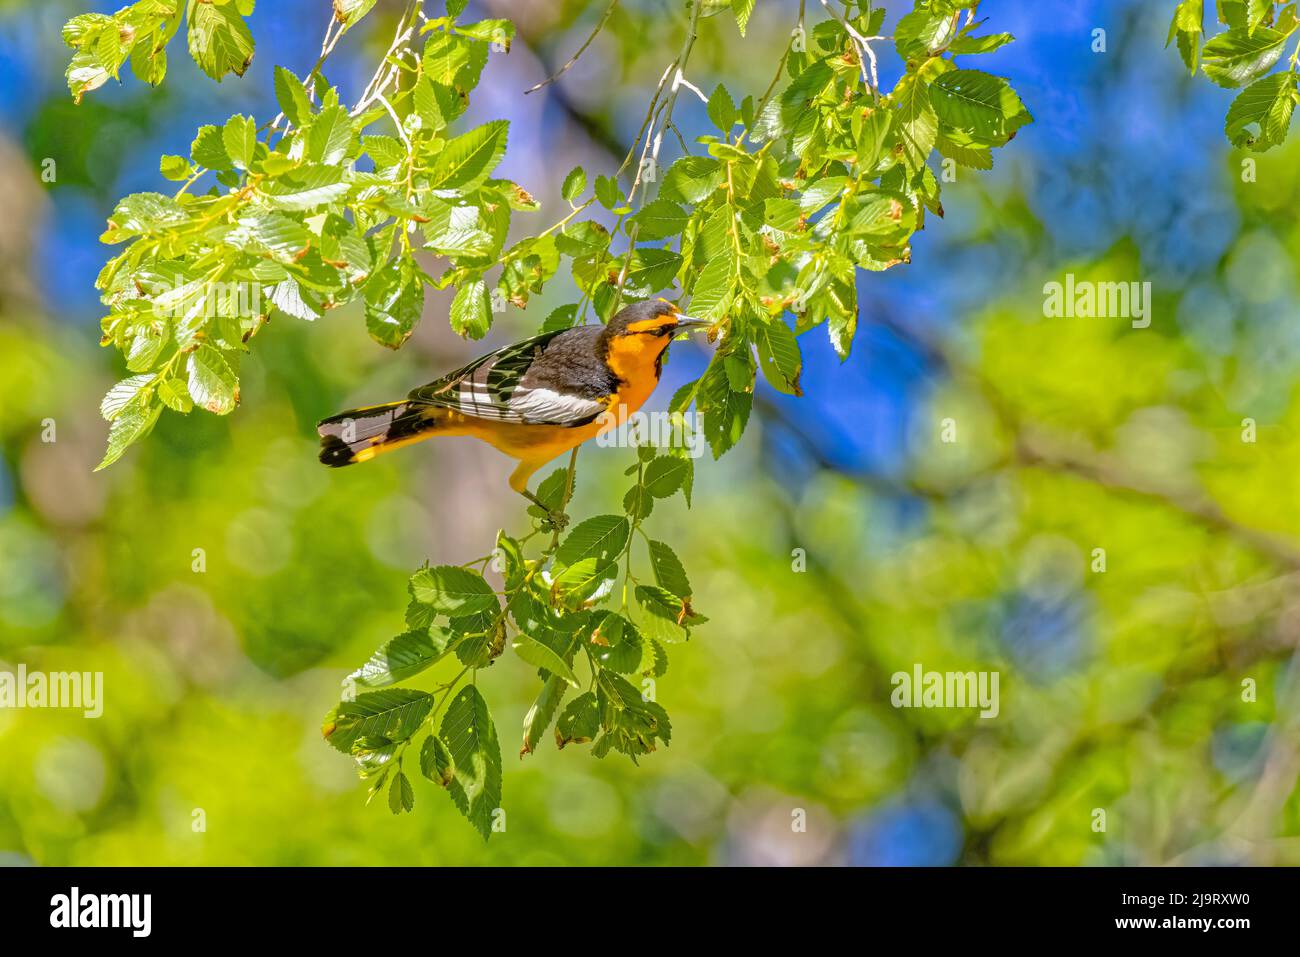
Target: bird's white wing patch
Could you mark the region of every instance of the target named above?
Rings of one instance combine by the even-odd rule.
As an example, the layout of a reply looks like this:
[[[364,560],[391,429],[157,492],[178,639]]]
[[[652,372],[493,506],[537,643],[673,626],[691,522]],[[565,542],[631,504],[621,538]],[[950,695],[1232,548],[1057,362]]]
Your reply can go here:
[[[590,420],[607,409],[605,403],[592,399],[562,394],[546,388],[521,388],[515,390],[509,401],[510,410],[523,421],[557,424],[575,424]]]

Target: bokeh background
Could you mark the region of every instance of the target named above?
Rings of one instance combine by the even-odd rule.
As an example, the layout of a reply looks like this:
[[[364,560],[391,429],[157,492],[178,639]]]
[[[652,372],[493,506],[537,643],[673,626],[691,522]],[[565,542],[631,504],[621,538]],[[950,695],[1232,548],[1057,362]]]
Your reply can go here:
[[[58,27],[69,15],[115,3],[0,2],[0,667],[105,672],[106,705],[99,721],[62,711],[0,711],[0,861],[10,864],[1009,864],[1300,863],[1300,693],[1293,663],[1300,631],[1300,315],[1300,138],[1260,160],[1252,183],[1221,133],[1231,93],[1190,78],[1163,44],[1173,1],[1099,0],[1053,5],[984,0],[980,13],[1019,39],[981,66],[1009,77],[1036,118],[985,174],[961,173],[904,268],[860,276],[861,325],[851,358],[840,365],[820,328],[803,337],[805,397],[762,394],[744,442],[720,462],[699,462],[694,510],[663,502],[650,527],[678,547],[710,623],[673,652],[657,696],[675,718],[673,744],[640,764],[550,747],[515,761],[519,723],[537,687],[532,669],[508,653],[479,678],[503,738],[507,831],[485,845],[429,782],[416,780],[416,812],[395,819],[318,733],[343,676],[401,627],[406,575],[423,561],[460,562],[488,552],[496,528],[525,528],[503,457],[460,439],[331,474],[315,463],[313,421],[346,405],[390,398],[482,351],[448,332],[445,301],[431,297],[418,335],[397,355],[372,344],[353,310],[271,324],[244,368],[244,404],[231,418],[171,415],[111,470],[92,474],[107,435],[97,402],[122,371],[117,353],[98,348],[98,232],[120,194],[159,187],[158,154],[186,152],[196,126],[242,112],[271,117],[271,67],[310,68],[328,15],[328,0],[262,0],[252,20],[259,51],[247,77],[214,85],[176,48],[162,89],[128,81],[70,103]],[[557,219],[559,178],[574,164],[612,173],[681,29],[668,0],[630,0],[568,76],[542,94],[520,95],[578,48],[605,0],[476,0],[470,12],[514,17],[521,34],[509,56],[493,55],[470,116],[512,120],[504,172],[543,199],[538,225]],[[690,72],[698,85],[761,93],[793,21],[794,0],[761,0],[746,41],[727,16],[708,20]],[[1002,714],[891,708],[890,675],[920,662],[928,670],[998,670]],[[1043,317],[1043,283],[1064,277],[1153,283],[1153,323]],[[619,509],[628,450],[584,451],[574,515]],[[331,59],[331,78],[353,97],[370,74],[395,6],[386,1]],[[574,299],[562,278],[528,310],[499,319],[492,344],[531,333],[551,307]],[[679,344],[657,407],[708,358]],[[678,117],[687,135],[706,129],[702,106],[684,99]],[[957,420],[958,442],[939,442],[942,419]],[[56,160],[56,182],[39,180],[44,159]],[[206,573],[192,572],[193,549],[205,549]],[[900,65],[882,50],[887,83]]]

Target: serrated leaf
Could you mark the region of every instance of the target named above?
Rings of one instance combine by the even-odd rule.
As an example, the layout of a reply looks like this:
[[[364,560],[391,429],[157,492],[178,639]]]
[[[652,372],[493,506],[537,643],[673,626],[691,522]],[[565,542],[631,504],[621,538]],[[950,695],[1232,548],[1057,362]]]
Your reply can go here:
[[[505,154],[508,135],[508,121],[495,120],[450,140],[436,158],[429,176],[431,188],[468,190],[480,185],[490,176]]]
[[[564,199],[572,204],[585,192],[587,184],[586,172],[579,166],[571,170],[563,180],[561,192]]]
[[[1287,70],[1253,82],[1235,98],[1228,111],[1225,123],[1225,133],[1230,142],[1236,147],[1262,151],[1281,144],[1286,138],[1296,103],[1297,75]]]
[[[486,284],[482,279],[464,283],[458,289],[450,308],[450,323],[453,330],[463,337],[479,339],[486,335],[492,321],[491,305],[487,290]]]
[[[282,66],[276,66],[274,73],[274,89],[278,104],[287,119],[295,126],[302,126],[311,118],[312,106],[304,84],[293,72]]]
[[[358,685],[375,688],[391,685],[421,673],[439,660],[446,651],[449,636],[442,628],[431,633],[429,629],[404,633],[386,642],[377,649],[368,661],[349,676]],[[432,634],[437,634],[439,639],[436,643]]]
[[[499,611],[499,602],[490,585],[477,573],[459,566],[434,566],[417,571],[410,581],[411,596],[418,602],[430,606],[437,612],[452,617],[460,617],[474,614]]]
[[[512,648],[521,659],[562,679],[574,688],[580,687],[578,681],[569,665],[554,651],[544,644],[526,635],[519,634],[512,641]]]
[[[226,357],[221,351],[205,343],[189,355],[187,360],[188,386],[189,394],[197,406],[215,414],[224,415],[234,410],[239,400],[238,379]]]
[[[689,220],[687,213],[677,204],[663,199],[657,199],[642,207],[629,221],[638,226],[638,239],[646,241],[660,240],[679,234],[684,228]]]
[[[254,42],[252,34],[234,4],[194,3],[189,6],[188,43],[191,55],[203,71],[213,79],[219,81],[227,74],[243,75],[254,57]]]
[[[778,318],[770,322],[757,325],[755,329],[755,337],[760,367],[766,380],[779,391],[797,396],[802,394],[800,379],[802,368],[802,357],[794,332]]]
[[[540,692],[524,718],[523,727],[523,737],[520,756],[532,753],[551,722],[568,687],[568,683],[553,674],[546,679]]]
[[[389,786],[388,801],[390,810],[395,814],[412,811],[414,803],[414,793],[410,781],[404,772],[398,771],[393,777]]]
[[[938,77],[930,88],[930,99],[936,114],[943,123],[958,129],[968,130],[981,139],[1002,140],[1031,120],[1019,97],[1004,79],[975,70],[953,70]]]
[[[625,516],[617,515],[600,515],[583,521],[573,528],[557,550],[554,560],[563,565],[570,566],[589,558],[611,559],[623,551],[630,535],[630,526]]]
[[[557,722],[555,732],[557,747],[562,748],[571,743],[585,743],[591,741],[600,732],[600,710],[594,693],[589,691],[584,693],[571,701],[561,714]]]
[[[658,585],[679,598],[686,599],[691,598],[692,590],[689,581],[681,561],[671,547],[662,541],[649,540],[648,545],[651,566]]]
[[[449,787],[455,777],[455,763],[449,747],[444,740],[437,735],[431,734],[423,743],[420,754],[420,763],[421,773],[429,780],[443,788]]]
[[[502,776],[500,749],[496,731],[486,702],[474,685],[466,685],[453,699],[447,708],[440,726],[439,737],[446,742],[456,770],[448,788],[455,805],[486,840],[490,833],[495,809],[500,808]]]
[[[349,28],[353,26],[372,10],[378,0],[333,0],[334,15],[336,20]]]
[[[226,152],[236,168],[247,170],[251,164],[257,145],[257,133],[256,124],[252,117],[234,115],[228,120],[222,130],[222,141]]]
[[[734,101],[724,85],[718,84],[708,101],[706,107],[707,114],[716,127],[725,134],[729,133],[737,118],[737,112]]]
[[[672,496],[681,488],[689,467],[689,462],[684,459],[673,456],[660,456],[651,461],[646,467],[643,480],[643,484],[647,492],[655,498],[666,498]]]
[[[1243,27],[1228,30],[1208,40],[1201,51],[1201,69],[1213,82],[1225,87],[1238,87],[1250,82],[1272,68],[1283,54],[1287,34],[1261,26],[1252,35]]]
[[[323,734],[331,746],[345,753],[350,753],[358,739],[371,739],[398,742],[406,740],[418,731],[433,705],[433,696],[429,693],[403,688],[390,688],[379,691],[359,694],[354,701],[342,702],[326,716],[322,729]]]

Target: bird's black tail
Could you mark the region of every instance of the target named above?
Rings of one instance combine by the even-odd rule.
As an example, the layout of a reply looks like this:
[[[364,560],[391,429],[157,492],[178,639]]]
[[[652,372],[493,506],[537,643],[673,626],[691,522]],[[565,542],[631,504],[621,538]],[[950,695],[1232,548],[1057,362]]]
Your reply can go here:
[[[382,405],[348,410],[318,422],[318,432],[321,437],[320,461],[327,466],[339,467],[369,460],[377,455],[432,436],[438,431],[439,420],[438,409],[402,401]]]

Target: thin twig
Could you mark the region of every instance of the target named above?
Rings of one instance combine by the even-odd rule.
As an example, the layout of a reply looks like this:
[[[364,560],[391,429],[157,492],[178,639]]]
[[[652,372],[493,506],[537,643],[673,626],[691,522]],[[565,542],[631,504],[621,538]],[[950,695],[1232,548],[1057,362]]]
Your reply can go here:
[[[553,74],[525,91],[525,95],[535,92],[553,83],[573,66],[602,30],[618,4],[619,0],[612,0],[593,30],[586,40],[567,62]]]

